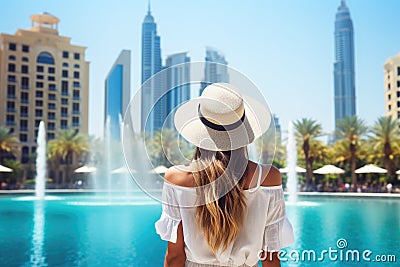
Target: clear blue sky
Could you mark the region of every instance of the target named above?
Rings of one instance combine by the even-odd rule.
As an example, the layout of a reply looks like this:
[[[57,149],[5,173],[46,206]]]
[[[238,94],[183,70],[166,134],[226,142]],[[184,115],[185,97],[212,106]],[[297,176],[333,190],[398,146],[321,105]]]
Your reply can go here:
[[[287,129],[287,121],[307,117],[311,117],[321,122],[326,132],[332,131],[334,118],[333,97],[334,17],[341,0],[316,0],[242,1],[230,0],[219,1],[153,0],[151,4],[161,40],[163,60],[167,55],[177,52],[188,51],[193,61],[203,60],[206,46],[215,47],[225,54],[230,66],[249,76],[259,87],[265,95],[273,112],[279,116],[283,130]],[[0,32],[13,34],[19,28],[26,29],[30,27],[29,16],[36,13],[48,12],[60,18],[59,30],[61,35],[72,37],[72,44],[87,46],[86,58],[90,62],[90,73],[89,132],[98,136],[102,135],[104,92],[104,79],[117,56],[122,49],[132,50],[132,92],[136,91],[139,85],[140,69],[140,61],[141,23],[147,11],[147,1],[100,0],[92,1],[70,0],[66,1],[42,0],[2,1],[0,12]],[[387,58],[400,52],[399,16],[400,0],[347,0],[355,28],[357,114],[371,124],[380,116],[384,115],[383,65]]]

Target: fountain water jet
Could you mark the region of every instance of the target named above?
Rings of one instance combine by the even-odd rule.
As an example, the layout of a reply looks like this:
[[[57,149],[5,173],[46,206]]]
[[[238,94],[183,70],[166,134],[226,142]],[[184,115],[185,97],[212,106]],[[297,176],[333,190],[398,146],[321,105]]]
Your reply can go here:
[[[38,146],[36,151],[37,155],[36,162],[36,168],[35,189],[36,197],[40,199],[43,199],[45,194],[45,190],[46,168],[47,170],[46,161],[46,137],[45,126],[43,121],[41,121],[39,125],[39,127],[37,139]]]
[[[288,126],[288,130],[287,153],[287,161],[288,171],[287,176],[288,174],[287,186],[289,197],[288,199],[290,203],[296,203],[297,201],[298,179],[296,170],[297,162],[297,152],[294,128],[292,121],[290,121]]]

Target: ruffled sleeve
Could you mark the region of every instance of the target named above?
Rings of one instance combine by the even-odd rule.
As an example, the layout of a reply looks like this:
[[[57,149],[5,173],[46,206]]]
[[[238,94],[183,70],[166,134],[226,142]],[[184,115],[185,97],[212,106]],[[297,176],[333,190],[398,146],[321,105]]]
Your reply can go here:
[[[284,199],[283,189],[275,187],[266,190],[268,194],[270,199],[268,207],[266,223],[264,232],[263,251],[278,251],[281,249],[290,245],[294,242],[294,235],[292,226],[290,222],[286,216],[286,209]]]
[[[176,243],[177,237],[177,232],[179,224],[181,220],[180,210],[178,202],[176,196],[174,188],[168,184],[164,183],[162,195],[162,213],[160,219],[155,223],[155,227],[157,234],[159,234],[162,240],[171,242]]]

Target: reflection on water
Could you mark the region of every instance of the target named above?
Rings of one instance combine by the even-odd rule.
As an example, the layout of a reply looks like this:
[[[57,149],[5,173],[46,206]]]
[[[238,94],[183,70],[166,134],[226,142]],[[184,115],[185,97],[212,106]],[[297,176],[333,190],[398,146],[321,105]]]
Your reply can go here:
[[[33,226],[32,243],[30,262],[31,266],[40,267],[47,266],[45,257],[43,253],[44,239],[45,216],[44,215],[44,203],[41,199],[37,201],[35,201],[34,206]]]

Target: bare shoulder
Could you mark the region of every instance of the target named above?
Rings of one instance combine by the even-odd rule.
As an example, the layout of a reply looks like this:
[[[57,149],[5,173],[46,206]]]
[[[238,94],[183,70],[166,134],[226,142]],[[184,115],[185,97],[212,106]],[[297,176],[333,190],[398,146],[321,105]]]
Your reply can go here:
[[[169,168],[166,172],[164,176],[164,178],[166,182],[180,186],[189,187],[193,187],[194,181],[193,176],[188,167],[183,165],[178,165],[180,166],[173,166]]]
[[[262,165],[263,169],[263,177],[261,185],[264,186],[277,186],[282,185],[282,177],[280,172],[278,168],[272,165],[268,165],[264,164]]]

